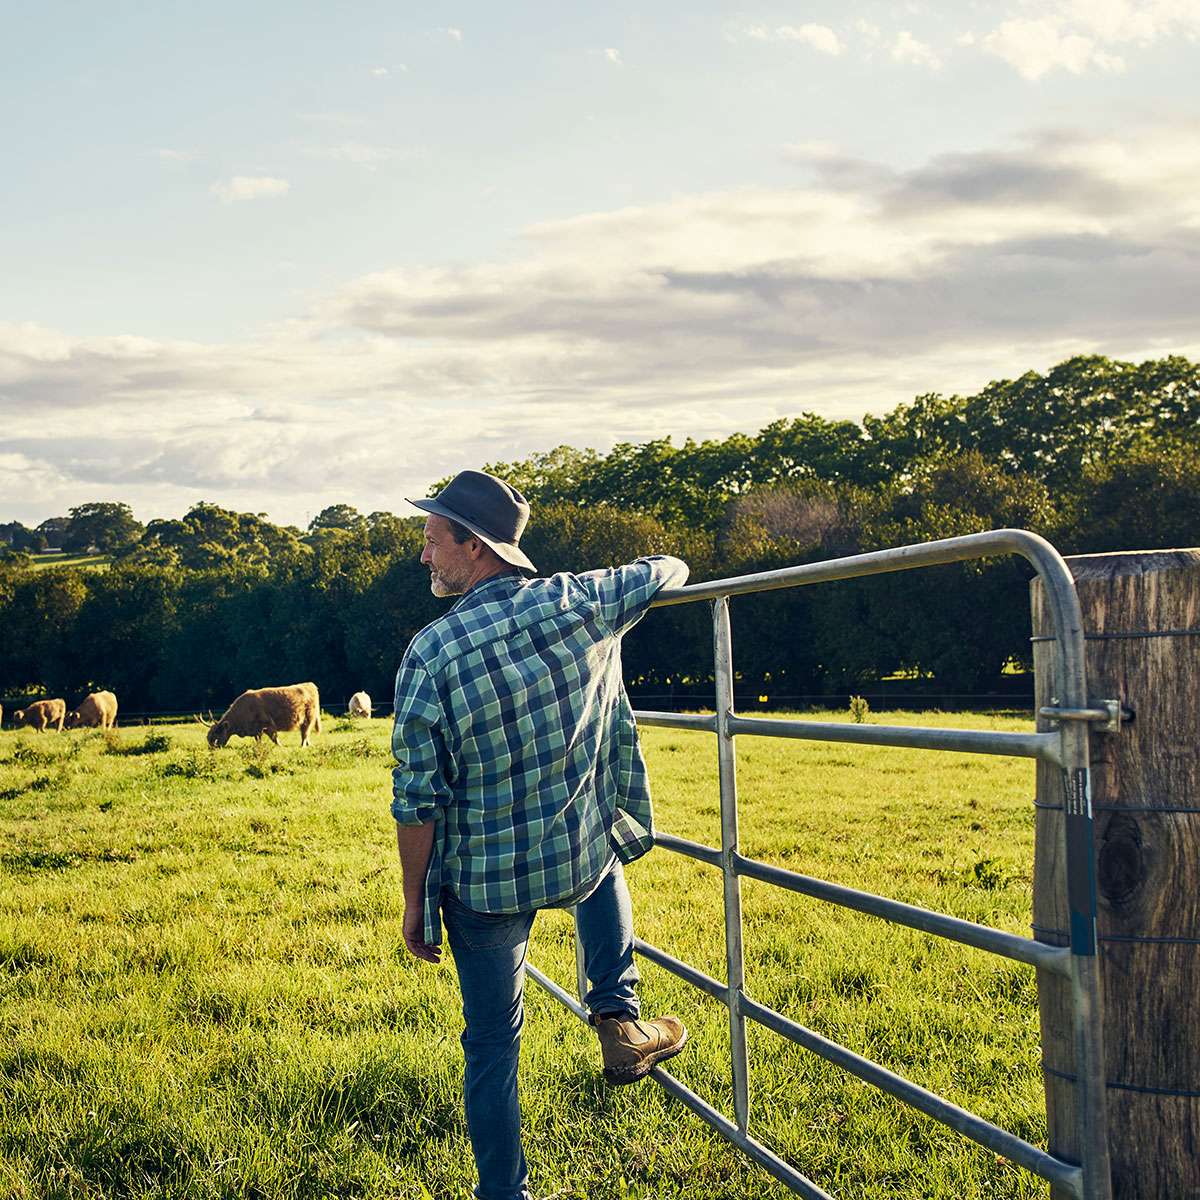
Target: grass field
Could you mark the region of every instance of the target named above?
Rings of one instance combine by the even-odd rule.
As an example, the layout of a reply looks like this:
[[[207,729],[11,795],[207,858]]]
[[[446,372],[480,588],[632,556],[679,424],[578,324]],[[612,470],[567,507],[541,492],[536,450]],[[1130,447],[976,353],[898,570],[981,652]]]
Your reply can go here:
[[[57,567],[75,567],[93,570],[107,570],[111,563],[111,556],[107,554],[63,554],[34,555],[32,566],[33,571],[39,571]]]
[[[419,965],[400,950],[401,904],[389,803],[388,722],[328,721],[314,750],[245,744],[210,754],[198,726],[58,735],[0,733],[0,1196],[26,1197],[389,1197],[417,1200],[467,1197],[473,1173],[460,1104],[460,1016],[452,965]],[[1026,934],[1030,925],[1033,767],[1017,760],[739,738],[742,851],[769,861]],[[748,986],[754,997],[1038,1143],[1045,1135],[1032,970],[746,880],[744,899]],[[529,986],[521,1088],[534,1193],[540,1200],[608,1200],[669,1197],[775,1200],[791,1195],[650,1082],[611,1091],[601,1083],[594,1036],[534,984]],[[751,1027],[752,1131],[838,1197],[985,1198],[1045,1196],[1039,1181],[768,1032]],[[640,934],[720,979],[724,977],[720,876],[710,868],[659,849],[628,870]],[[661,829],[711,844],[720,842],[712,736],[653,729],[644,732]],[[678,1011],[689,1024],[692,1041],[671,1067],[691,1088],[731,1112],[725,1009],[648,963],[641,991],[648,1011]],[[570,988],[574,965],[568,914],[539,916],[530,959]],[[888,721],[1022,729],[1014,718],[889,714]]]

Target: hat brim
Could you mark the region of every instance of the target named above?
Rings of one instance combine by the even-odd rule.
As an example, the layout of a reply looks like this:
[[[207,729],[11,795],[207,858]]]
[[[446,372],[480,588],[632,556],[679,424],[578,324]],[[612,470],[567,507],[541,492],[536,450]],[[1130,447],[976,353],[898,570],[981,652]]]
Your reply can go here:
[[[416,508],[434,515],[438,515],[461,524],[492,549],[497,555],[510,564],[536,575],[536,569],[533,563],[517,545],[499,540],[470,520],[441,503],[436,499],[405,499]]]

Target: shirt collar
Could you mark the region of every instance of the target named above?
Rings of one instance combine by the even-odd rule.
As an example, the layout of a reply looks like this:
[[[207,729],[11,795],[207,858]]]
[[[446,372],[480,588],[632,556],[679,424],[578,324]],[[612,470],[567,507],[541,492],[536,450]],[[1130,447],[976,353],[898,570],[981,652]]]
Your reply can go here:
[[[488,578],[475,585],[460,597],[448,612],[457,612],[464,608],[472,606],[503,586],[523,582],[521,575],[516,572],[505,572]]]

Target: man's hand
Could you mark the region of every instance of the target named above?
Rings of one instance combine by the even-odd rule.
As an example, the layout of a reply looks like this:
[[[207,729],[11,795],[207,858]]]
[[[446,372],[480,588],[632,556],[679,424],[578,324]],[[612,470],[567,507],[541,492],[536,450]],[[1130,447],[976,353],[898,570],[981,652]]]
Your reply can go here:
[[[439,946],[427,943],[423,939],[425,878],[432,848],[435,829],[433,821],[417,826],[404,826],[397,823],[397,842],[403,876],[404,912],[402,929],[405,946],[414,957],[427,962],[438,963],[442,953]]]
[[[441,947],[423,941],[424,923],[423,907],[419,904],[406,904],[403,919],[403,939],[406,947],[413,956],[421,960],[437,964],[441,957]]]

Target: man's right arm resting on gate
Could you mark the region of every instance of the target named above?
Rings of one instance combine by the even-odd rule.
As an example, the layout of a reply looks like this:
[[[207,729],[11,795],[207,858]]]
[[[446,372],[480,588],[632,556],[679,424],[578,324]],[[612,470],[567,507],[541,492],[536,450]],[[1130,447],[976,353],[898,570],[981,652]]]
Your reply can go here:
[[[397,674],[392,749],[397,764],[393,771],[393,813],[397,829],[397,845],[402,868],[404,901],[403,935],[406,947],[417,958],[434,963],[440,960],[441,947],[426,940],[425,920],[427,873],[437,829],[437,815],[452,797],[445,770],[446,749],[440,732],[441,708],[434,684],[425,668],[407,655]]]

